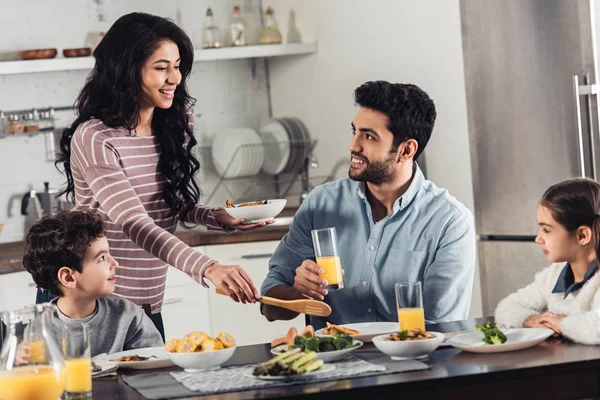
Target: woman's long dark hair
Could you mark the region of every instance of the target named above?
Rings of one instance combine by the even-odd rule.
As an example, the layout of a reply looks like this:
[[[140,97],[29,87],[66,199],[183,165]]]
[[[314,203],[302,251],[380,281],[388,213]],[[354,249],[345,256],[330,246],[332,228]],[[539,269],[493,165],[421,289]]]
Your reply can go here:
[[[95,65],[75,103],[78,116],[71,126],[64,130],[60,143],[61,154],[54,165],[63,164],[68,186],[61,194],[65,193],[69,199],[74,199],[75,188],[70,163],[72,136],[79,125],[92,118],[100,119],[107,126],[116,128],[121,127],[132,130],[138,126],[140,119],[141,68],[147,60],[163,41],[172,41],[178,46],[181,59],[180,63],[181,81],[175,92],[172,106],[168,109],[155,108],[152,120],[152,130],[161,147],[158,169],[169,182],[163,190],[163,196],[173,213],[173,217],[182,220],[198,201],[201,192],[194,177],[200,166],[192,151],[197,142],[189,125],[189,111],[195,101],[187,92],[186,80],[191,71],[194,54],[192,42],[182,29],[168,19],[144,13],[132,13],[120,17],[112,26],[94,51]]]
[[[580,226],[587,226],[591,228],[592,232],[592,239],[596,254],[596,259],[600,264],[600,183],[590,179],[582,178],[578,178],[565,181],[551,186],[544,194],[540,203],[543,206],[549,209],[555,221],[563,225],[568,232],[575,232]]]

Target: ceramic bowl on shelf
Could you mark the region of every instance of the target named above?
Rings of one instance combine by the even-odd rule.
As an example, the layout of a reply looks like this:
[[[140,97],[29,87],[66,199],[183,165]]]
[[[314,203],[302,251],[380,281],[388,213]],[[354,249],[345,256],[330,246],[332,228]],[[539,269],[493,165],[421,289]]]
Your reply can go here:
[[[46,49],[40,49],[24,50],[19,52],[19,57],[23,60],[48,59],[56,58],[57,52],[57,48],[48,48]]]
[[[244,203],[235,204],[233,208],[225,208],[225,211],[234,218],[244,218],[246,223],[255,223],[273,219],[283,210],[287,202],[287,199],[273,199],[271,200],[266,200],[267,204],[238,207]]]
[[[382,352],[388,355],[395,360],[405,360],[426,358],[430,353],[437,349],[444,339],[444,334],[439,332],[427,332],[435,336],[433,337],[435,338],[418,340],[392,341],[385,340],[391,336],[388,334],[377,336],[373,338],[373,344]]]
[[[219,368],[231,358],[235,352],[236,346],[220,350],[201,352],[179,353],[167,352],[168,356],[173,363],[182,368],[187,372],[194,372]]]
[[[63,56],[68,58],[77,57],[85,57],[90,56],[92,51],[90,47],[86,47],[82,48],[71,48],[63,49]]]

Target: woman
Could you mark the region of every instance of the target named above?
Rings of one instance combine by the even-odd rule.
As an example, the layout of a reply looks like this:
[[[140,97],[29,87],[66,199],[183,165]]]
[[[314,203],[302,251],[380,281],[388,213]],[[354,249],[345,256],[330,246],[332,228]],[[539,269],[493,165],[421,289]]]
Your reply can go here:
[[[224,210],[215,210],[198,203],[200,191],[193,177],[200,167],[192,149],[197,142],[193,136],[192,99],[185,86],[193,64],[193,46],[188,36],[176,25],[167,19],[143,13],[134,13],[119,17],[94,51],[95,66],[77,100],[78,118],[64,131],[61,141],[61,155],[57,162],[63,164],[67,180],[66,194],[74,199],[78,210],[93,209],[100,213],[107,227],[107,236],[113,257],[119,262],[116,278],[116,295],[126,298],[151,311],[153,321],[164,336],[160,312],[164,295],[168,265],[175,266],[206,287],[205,278],[226,292],[234,301],[253,302],[260,294],[245,270],[239,266],[225,266],[189,247],[173,235],[178,222],[204,225],[211,229],[226,230],[248,230],[263,227],[268,223],[242,225],[243,220],[230,217]]]

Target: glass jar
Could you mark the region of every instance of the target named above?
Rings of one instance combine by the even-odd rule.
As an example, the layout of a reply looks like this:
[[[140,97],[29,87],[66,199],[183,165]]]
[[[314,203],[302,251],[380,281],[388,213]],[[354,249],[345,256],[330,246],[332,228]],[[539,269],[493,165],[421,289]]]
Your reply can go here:
[[[233,13],[231,21],[229,27],[229,46],[245,46],[247,43],[246,35],[247,37],[247,23],[246,19],[241,16],[240,7],[236,4],[233,9]]]
[[[38,121],[36,117],[37,112],[29,112],[23,115],[24,132],[30,133],[37,132],[39,129],[38,125]]]
[[[220,31],[216,25],[214,20],[213,13],[211,8],[207,8],[204,22],[203,33],[203,48],[221,48]]]
[[[282,43],[282,36],[280,31],[278,28],[277,23],[274,16],[274,10],[269,6],[265,12],[264,27],[261,33],[259,40],[260,44],[278,44]]]
[[[2,312],[2,320],[6,327],[6,333],[0,355],[0,399],[5,400],[56,400],[63,394],[65,383],[65,366],[63,356],[52,334],[51,321],[52,316],[55,311],[55,306],[49,303],[44,303],[25,310]],[[35,347],[38,352],[34,357],[33,351],[28,360],[24,355],[24,346],[29,346],[32,351]]]
[[[8,115],[4,128],[7,135],[11,135],[23,133],[25,126],[21,120],[21,117],[17,114]]]
[[[40,131],[49,131],[55,128],[55,115],[54,109],[50,108],[51,109],[40,111],[39,116],[38,127]]]

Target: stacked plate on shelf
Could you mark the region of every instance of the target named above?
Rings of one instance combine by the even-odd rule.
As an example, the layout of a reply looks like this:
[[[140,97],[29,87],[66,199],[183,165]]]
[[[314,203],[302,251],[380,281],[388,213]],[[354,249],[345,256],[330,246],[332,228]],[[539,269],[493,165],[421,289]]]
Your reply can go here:
[[[259,133],[264,149],[264,160],[262,166],[262,171],[267,174],[272,175],[276,175],[300,169],[310,149],[311,140],[310,135],[305,125],[297,118],[279,118],[272,120],[267,124],[259,129]]]
[[[221,134],[217,134],[212,145],[212,160],[217,173],[224,178],[235,178],[253,176],[257,175],[260,171],[264,161],[264,150],[261,138],[255,130],[251,128],[233,128]]]

